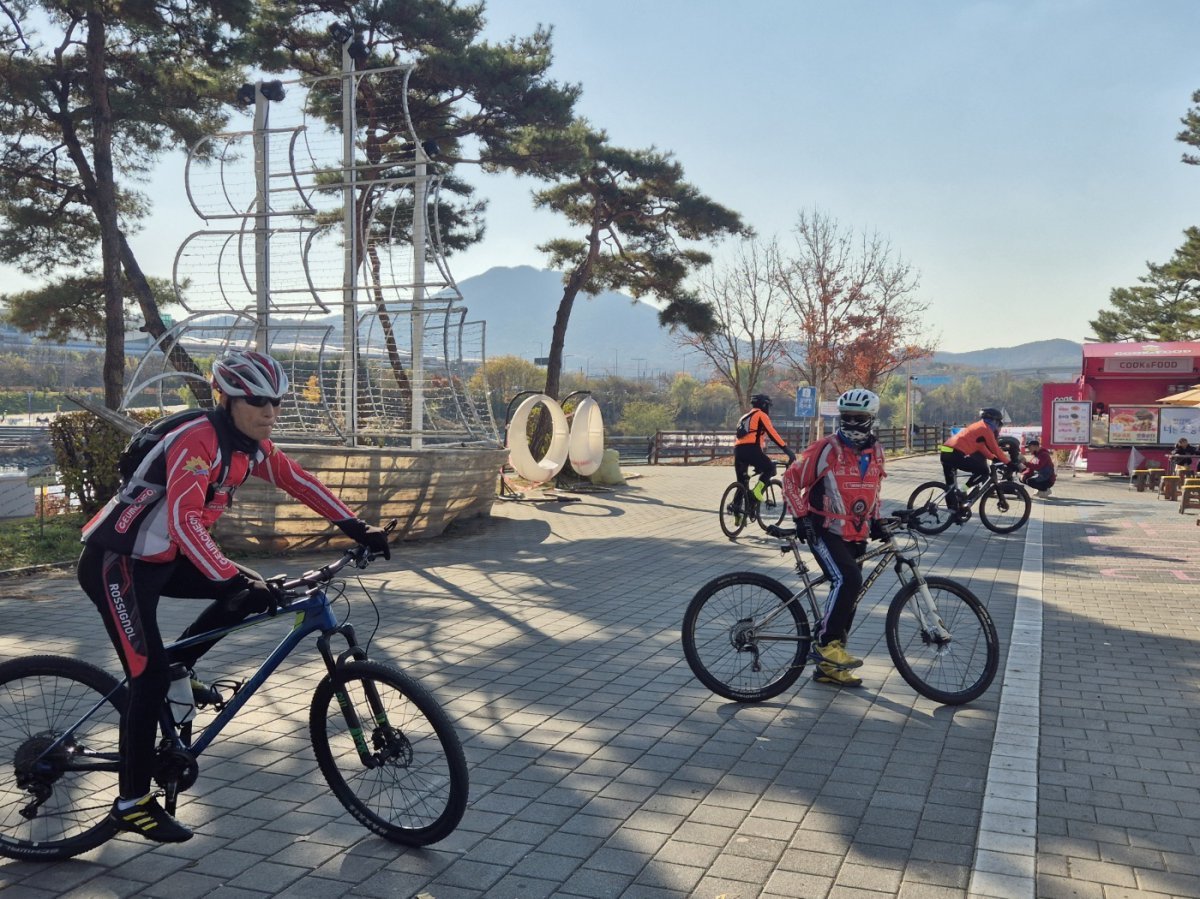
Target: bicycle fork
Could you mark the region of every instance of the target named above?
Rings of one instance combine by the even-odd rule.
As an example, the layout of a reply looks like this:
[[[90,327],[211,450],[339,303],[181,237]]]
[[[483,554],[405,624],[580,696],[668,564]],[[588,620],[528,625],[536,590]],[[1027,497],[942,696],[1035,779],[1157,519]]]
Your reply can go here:
[[[352,625],[343,625],[335,630],[347,641],[348,649],[334,659],[329,643],[329,634],[323,634],[317,641],[318,649],[328,669],[334,688],[334,694],[364,768],[373,769],[397,761],[406,766],[411,759],[411,746],[401,730],[391,725],[375,682],[365,677],[361,682],[370,712],[373,726],[370,744],[360,717],[347,691],[342,673],[344,664],[349,660],[367,660],[367,652],[358,645]]]
[[[923,638],[941,647],[947,646],[952,640],[952,636],[946,627],[926,582],[911,560],[901,558],[897,558],[895,565],[896,574],[902,583],[909,584],[915,582],[917,586],[915,609]],[[903,572],[907,567],[908,575]]]

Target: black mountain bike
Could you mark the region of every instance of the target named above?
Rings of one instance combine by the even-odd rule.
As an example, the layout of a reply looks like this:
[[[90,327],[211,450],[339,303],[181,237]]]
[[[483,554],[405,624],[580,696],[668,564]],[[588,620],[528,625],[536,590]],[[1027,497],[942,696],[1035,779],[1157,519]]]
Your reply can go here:
[[[784,539],[781,552],[792,552],[803,587],[796,592],[771,577],[748,571],[722,575],[705,584],[690,602],[683,620],[682,641],[685,657],[695,676],[715,694],[739,702],[758,702],[777,696],[797,681],[810,657],[812,634],[809,617],[819,622],[823,611],[814,589],[828,582],[827,576],[810,577],[801,551],[803,544],[793,531],[773,528],[771,533]],[[865,575],[857,603],[890,565],[901,584],[889,603],[884,629],[889,653],[902,678],[920,694],[943,704],[958,705],[980,697],[992,683],[1000,661],[998,633],[984,605],[966,586],[946,578],[924,575],[918,566],[923,539],[912,536],[903,547],[896,540],[901,531],[914,526],[913,512],[899,511],[883,522],[889,539],[870,548],[862,558],[864,565],[875,564]]]
[[[331,604],[345,594],[340,581],[330,593],[326,588],[348,564],[363,569],[374,556],[365,547],[356,547],[331,564],[280,583],[286,603],[277,618],[271,612],[252,616],[234,627],[202,634],[168,645],[167,652],[268,622],[293,622],[292,629],[248,680],[214,683],[227,698],[208,708],[216,716],[193,735],[193,722],[175,725],[168,703],[164,702],[153,778],[165,797],[164,808],[173,815],[179,793],[191,787],[199,775],[198,759],[268,677],[305,638],[313,633],[327,672],[312,691],[308,728],[317,764],[335,796],[366,828],[395,843],[424,847],[451,834],[463,816],[468,796],[468,770],[460,741],[447,714],[425,688],[398,668],[368,659],[350,624],[337,622]],[[126,684],[95,666],[70,657],[32,656],[0,663],[0,854],[13,858],[42,861],[68,858],[99,846],[119,832],[107,813],[118,790],[119,724],[127,702]],[[348,647],[335,656],[329,641],[340,636]]]
[[[964,493],[957,487],[957,473],[954,487],[948,487],[943,481],[930,481],[917,486],[908,499],[908,509],[921,513],[913,519],[913,528],[925,534],[932,535],[942,533],[953,524],[962,525],[972,518],[972,506],[978,501],[980,521],[991,531],[1002,534],[1010,533],[1025,525],[1030,516],[1032,502],[1026,487],[1015,479],[1015,466],[992,462],[987,478],[972,476],[967,482],[968,492]]]
[[[772,526],[777,526],[785,519],[787,512],[780,478],[765,479],[759,474],[752,488],[749,483],[735,480],[723,492],[719,508],[719,520],[722,531],[731,540],[735,540],[753,519],[764,530]]]

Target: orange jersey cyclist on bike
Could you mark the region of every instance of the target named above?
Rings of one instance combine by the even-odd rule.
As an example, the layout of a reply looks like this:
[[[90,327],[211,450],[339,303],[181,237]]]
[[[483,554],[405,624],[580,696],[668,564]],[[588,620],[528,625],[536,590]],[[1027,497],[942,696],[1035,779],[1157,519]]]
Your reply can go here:
[[[816,441],[804,451],[799,462],[789,467],[782,478],[788,508],[796,518],[798,533],[804,537],[831,587],[809,657],[818,662],[812,678],[819,683],[845,687],[860,687],[863,681],[850,671],[863,663],[846,651],[845,644],[853,621],[856,599],[862,587],[861,561],[869,536],[883,539],[888,535],[879,523],[881,483],[885,475],[882,449],[872,431],[881,404],[878,396],[870,390],[856,388],[844,392],[838,400],[839,426],[835,433]]]
[[[772,402],[771,396],[763,394],[756,394],[751,397],[751,410],[739,419],[735,435],[734,450],[735,473],[737,480],[748,486],[749,471],[752,467],[762,482],[766,482],[775,476],[777,469],[776,463],[765,453],[764,444],[768,437],[787,455],[789,466],[796,458],[795,453],[788,448],[785,441],[772,424],[769,412]]]
[[[954,487],[956,470],[969,472],[968,487],[989,477],[989,459],[1010,465],[1011,460],[997,440],[1003,420],[1003,412],[991,406],[980,410],[980,420],[952,435],[939,449],[945,481],[948,487]],[[960,501],[963,496],[959,495],[954,498]]]
[[[77,578],[101,616],[128,679],[127,709],[121,717],[119,791],[109,815],[119,828],[157,842],[183,842],[193,835],[158,804],[150,788],[160,710],[167,694],[172,662],[191,668],[212,643],[199,644],[169,659],[156,620],[160,595],[211,600],[182,637],[236,625],[251,614],[275,608],[276,592],[258,573],[227,558],[207,532],[231,503],[234,490],[252,474],[285,491],[371,551],[390,557],[386,531],[361,521],[312,474],[295,463],[269,439],[289,382],[279,362],[264,353],[233,351],[215,361],[211,384],[222,396],[219,408],[171,429],[146,456],[126,485],[84,527]],[[193,679],[193,696],[208,702],[213,688]]]

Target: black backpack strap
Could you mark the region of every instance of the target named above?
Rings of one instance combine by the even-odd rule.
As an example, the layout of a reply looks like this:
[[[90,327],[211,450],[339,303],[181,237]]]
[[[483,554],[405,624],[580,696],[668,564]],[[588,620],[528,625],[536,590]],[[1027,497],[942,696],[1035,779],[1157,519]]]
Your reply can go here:
[[[231,470],[230,462],[234,448],[235,437],[232,431],[232,425],[227,414],[220,409],[214,409],[206,414],[217,436],[222,468],[216,485],[218,489],[225,489]],[[252,472],[255,466],[263,457],[260,444],[255,441],[252,453],[248,453],[249,457],[249,467],[247,471],[247,477]]]

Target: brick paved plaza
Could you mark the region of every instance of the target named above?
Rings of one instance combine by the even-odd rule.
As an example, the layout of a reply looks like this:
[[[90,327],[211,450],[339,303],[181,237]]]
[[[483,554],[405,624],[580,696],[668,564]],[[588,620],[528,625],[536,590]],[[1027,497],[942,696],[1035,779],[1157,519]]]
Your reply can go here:
[[[493,517],[440,540],[404,546],[363,576],[382,614],[371,655],[402,665],[433,690],[457,722],[471,770],[471,800],[459,830],[435,847],[408,850],[370,835],[329,794],[307,743],[307,702],[322,669],[315,653],[294,655],[201,761],[200,781],[180,802],[179,817],[197,832],[189,843],[158,847],[124,836],[74,861],[44,865],[0,859],[0,892],[10,897],[323,897],[639,897],[1049,897],[1200,896],[1200,533],[1196,516],[1114,478],[1066,475],[1017,535],[995,536],[975,521],[928,540],[924,570],[964,581],[986,602],[1002,636],[1001,672],[985,697],[965,707],[945,708],[916,695],[893,669],[883,640],[882,617],[896,581],[887,574],[863,603],[849,649],[864,658],[864,690],[842,691],[807,680],[767,704],[738,706],[713,695],[693,678],[678,643],[683,609],[700,584],[720,573],[747,568],[789,581],[789,558],[752,531],[734,545],[721,536],[714,511],[729,468],[633,467],[627,486],[577,495],[578,502],[497,502]],[[3,658],[42,651],[71,654],[117,669],[97,614],[68,575],[0,581]],[[208,678],[250,671],[264,652],[260,629],[227,640],[201,662]],[[884,497],[900,504],[916,484],[938,474],[929,457],[892,463]],[[163,600],[163,633],[179,631],[198,608],[184,601]],[[376,622],[371,606],[353,586],[353,620],[364,637]],[[308,559],[264,561],[263,573],[305,568]]]

